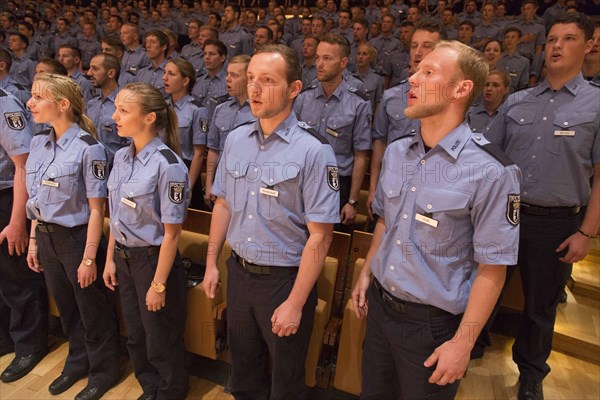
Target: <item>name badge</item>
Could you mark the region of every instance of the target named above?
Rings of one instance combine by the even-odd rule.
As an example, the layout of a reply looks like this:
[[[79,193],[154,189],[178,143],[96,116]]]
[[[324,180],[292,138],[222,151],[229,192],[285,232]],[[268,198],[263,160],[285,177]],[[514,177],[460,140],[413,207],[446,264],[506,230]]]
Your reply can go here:
[[[437,220],[433,219],[421,214],[417,213],[416,212],[415,219],[418,221],[426,224],[435,228],[437,228],[439,223]]]
[[[512,77],[516,77],[517,75],[517,73],[509,73],[509,76]]]
[[[554,132],[554,136],[571,136],[571,137],[575,136],[575,131],[570,131],[566,130],[566,131],[561,130],[557,130],[555,131]]]
[[[103,131],[110,132],[112,132],[112,128],[113,127],[109,126],[106,125],[102,127]]]
[[[330,128],[328,128],[326,129],[326,133],[327,133],[337,138],[339,135],[339,133],[334,130]]]
[[[278,191],[276,190],[261,187],[259,191],[262,195],[263,194],[274,197],[278,197]]]
[[[59,182],[58,182],[51,180],[42,180],[42,185],[48,186],[56,188],[60,187],[59,186]]]
[[[124,197],[121,198],[121,203],[122,203],[130,207],[135,209],[137,205],[136,203],[131,200]]]

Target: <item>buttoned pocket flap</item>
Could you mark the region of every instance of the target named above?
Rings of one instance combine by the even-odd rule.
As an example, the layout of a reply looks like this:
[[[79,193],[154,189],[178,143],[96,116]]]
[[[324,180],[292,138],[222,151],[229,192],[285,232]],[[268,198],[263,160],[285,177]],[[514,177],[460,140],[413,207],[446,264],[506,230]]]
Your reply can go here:
[[[531,124],[535,121],[536,113],[521,110],[517,109],[511,109],[506,115],[513,120],[513,121],[519,125],[526,125]]]
[[[464,209],[468,206],[471,195],[467,193],[436,188],[423,187],[417,190],[421,192],[417,194],[416,204],[426,213],[431,213],[451,211]]]
[[[266,165],[262,166],[261,181],[268,186],[273,186],[289,180],[296,180],[297,177],[300,171],[300,166],[296,164],[292,163],[287,164],[272,166],[273,167]]]
[[[227,173],[231,175],[235,178],[246,176],[249,166],[249,162],[239,157],[230,154],[226,156],[226,161],[225,165]]]
[[[402,188],[401,179],[390,172],[384,171],[380,180],[380,184],[385,195],[389,198],[399,197]]]
[[[581,113],[573,112],[559,112],[556,116],[554,121],[554,125],[563,129],[572,127],[578,125],[594,122],[596,117],[596,113],[590,112],[579,112]]]

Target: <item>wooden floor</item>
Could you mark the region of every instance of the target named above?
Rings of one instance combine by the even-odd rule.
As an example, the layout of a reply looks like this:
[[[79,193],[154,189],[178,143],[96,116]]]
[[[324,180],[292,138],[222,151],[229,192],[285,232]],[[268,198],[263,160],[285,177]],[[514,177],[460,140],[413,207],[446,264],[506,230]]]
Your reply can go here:
[[[518,371],[510,356],[511,352],[512,338],[494,334],[492,347],[488,349],[483,359],[471,361],[467,377],[461,384],[457,399],[516,399]],[[545,399],[600,399],[600,366],[571,357],[554,351],[549,360],[552,371],[544,383]],[[0,383],[0,400],[47,399],[73,399],[76,394],[85,387],[86,380],[81,380],[68,391],[58,396],[51,396],[48,392],[49,383],[60,374],[67,352],[67,343],[61,342],[56,344],[49,355],[26,377],[16,382],[8,384]],[[218,385],[193,375],[190,380],[190,392],[189,399],[233,399]],[[137,399],[141,394],[141,390],[127,363],[124,366],[124,379],[114,388],[105,395],[103,399]],[[0,358],[0,368],[4,369],[15,355],[11,354]],[[333,392],[322,392],[319,399],[335,399],[340,397]]]

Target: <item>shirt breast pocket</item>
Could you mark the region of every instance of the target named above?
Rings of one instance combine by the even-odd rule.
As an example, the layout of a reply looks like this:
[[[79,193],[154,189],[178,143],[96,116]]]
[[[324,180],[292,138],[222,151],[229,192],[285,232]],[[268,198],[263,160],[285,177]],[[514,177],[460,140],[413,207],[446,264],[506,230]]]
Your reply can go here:
[[[381,189],[385,197],[384,201],[386,202],[384,209],[385,213],[384,217],[386,221],[392,221],[392,219],[400,210],[401,205],[400,201],[401,201],[400,195],[402,186],[400,177],[387,170],[384,170],[380,179],[379,185],[381,185]],[[379,205],[383,207],[383,204]]]
[[[389,121],[389,131],[392,132],[400,133],[404,134],[403,130],[408,126],[409,121],[406,117],[403,110],[393,110],[387,109],[387,113]]]
[[[514,125],[514,132],[510,139],[512,147],[518,150],[523,150],[532,146],[536,135],[534,123],[536,115],[536,113],[517,109],[511,109],[507,114]]]
[[[226,198],[232,211],[238,212],[242,210],[247,200],[247,196],[246,189],[248,182],[247,172],[249,167],[249,162],[241,158],[229,154],[226,158],[225,164],[226,172]]]
[[[53,165],[51,165],[46,172],[44,179],[48,182],[46,185],[42,182],[42,186],[48,187],[47,196],[40,196],[40,201],[46,204],[51,204],[68,201],[73,195],[73,189],[76,184],[79,177],[79,166],[60,169],[56,168],[53,172]]]
[[[118,217],[120,221],[126,224],[135,224],[143,220],[145,215],[150,216],[154,208],[156,184],[152,181],[140,181],[133,183],[123,183],[120,193],[122,197],[115,200],[121,203],[119,206],[119,213]]]
[[[575,153],[586,147],[590,149],[592,145],[598,126],[594,124],[596,117],[596,113],[592,112],[558,112],[554,120],[554,128],[553,137],[545,142],[545,149],[551,153],[559,155],[569,149]]]
[[[465,219],[465,214],[469,214],[469,203],[471,195],[467,193],[436,188],[422,187],[417,195],[415,209],[412,222],[414,227],[411,231],[411,240],[418,246],[425,245],[427,249],[435,249],[437,245],[444,244],[452,240],[456,225]]]
[[[264,193],[259,193],[258,204],[258,211],[261,216],[268,220],[272,220],[293,212],[298,206],[295,201],[298,184],[298,177],[301,167],[293,164],[286,164],[284,165],[275,167],[264,172],[261,178],[261,187],[265,189]]]
[[[348,153],[352,151],[352,133],[354,121],[354,115],[337,115],[329,118],[326,130],[327,135],[336,155]]]

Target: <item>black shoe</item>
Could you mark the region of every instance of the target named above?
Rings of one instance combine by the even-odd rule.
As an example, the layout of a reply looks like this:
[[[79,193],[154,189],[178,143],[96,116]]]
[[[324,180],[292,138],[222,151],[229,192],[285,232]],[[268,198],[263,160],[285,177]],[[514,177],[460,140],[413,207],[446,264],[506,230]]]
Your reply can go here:
[[[41,353],[32,354],[24,356],[16,356],[13,360],[3,372],[0,376],[0,380],[6,383],[15,381],[22,378],[26,375],[44,358],[47,353],[43,352]]]
[[[57,395],[64,392],[74,385],[77,381],[83,378],[86,374],[80,375],[72,375],[61,373],[61,375],[52,382],[49,387],[49,392],[53,395]]]
[[[84,389],[75,396],[75,400],[98,400],[108,391],[114,386],[112,385],[92,385],[88,384]]]
[[[530,379],[524,379],[526,380],[521,380],[518,395],[518,400],[543,400],[543,391],[542,382],[538,382],[534,380]]]
[[[563,304],[567,302],[567,294],[565,290],[563,288],[562,292],[559,297],[559,303]]]
[[[136,400],[154,400],[158,397],[154,394],[150,394],[144,393]]]

